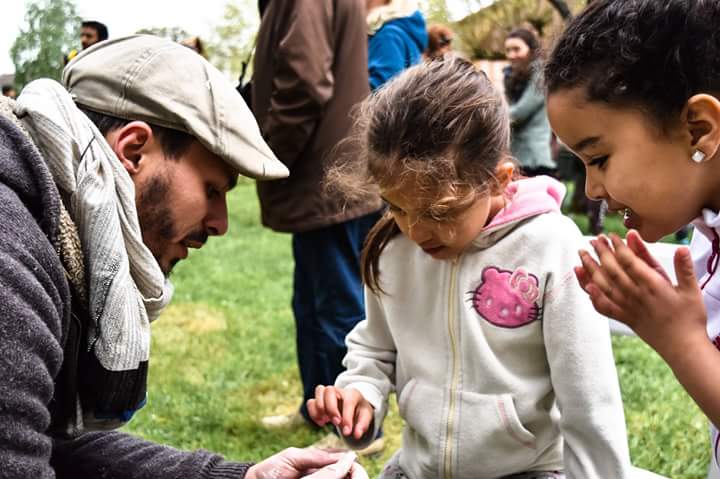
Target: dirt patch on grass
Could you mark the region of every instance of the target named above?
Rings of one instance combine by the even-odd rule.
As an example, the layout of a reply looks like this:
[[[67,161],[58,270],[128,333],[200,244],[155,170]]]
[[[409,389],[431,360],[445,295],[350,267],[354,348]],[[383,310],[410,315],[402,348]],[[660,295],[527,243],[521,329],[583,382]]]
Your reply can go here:
[[[159,329],[176,328],[181,330],[185,333],[200,334],[204,334],[226,330],[227,324],[225,314],[221,311],[203,304],[198,304],[188,303],[169,306],[163,313],[157,324]]]

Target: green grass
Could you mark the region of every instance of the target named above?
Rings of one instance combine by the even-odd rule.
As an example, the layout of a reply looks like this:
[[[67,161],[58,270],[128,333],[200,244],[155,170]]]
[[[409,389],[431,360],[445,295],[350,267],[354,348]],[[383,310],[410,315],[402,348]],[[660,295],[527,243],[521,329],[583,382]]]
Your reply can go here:
[[[230,196],[230,230],[226,238],[212,239],[206,247],[178,266],[173,278],[176,288],[173,304],[153,326],[153,348],[150,372],[149,403],[125,429],[144,437],[185,449],[206,448],[238,460],[258,461],[286,447],[308,445],[323,436],[322,432],[305,429],[293,431],[266,431],[257,424],[260,417],[278,412],[291,412],[297,407],[301,392],[295,360],[294,325],[290,308],[292,265],[289,236],[272,233],[259,225],[257,201],[252,183],[242,182]],[[613,338],[626,412],[632,458],[635,464],[673,478],[700,478],[705,476],[709,455],[706,422],[699,410],[675,380],[671,372],[653,351],[635,338]],[[400,443],[401,420],[393,403],[385,428],[388,446],[383,456],[363,461],[373,478]]]

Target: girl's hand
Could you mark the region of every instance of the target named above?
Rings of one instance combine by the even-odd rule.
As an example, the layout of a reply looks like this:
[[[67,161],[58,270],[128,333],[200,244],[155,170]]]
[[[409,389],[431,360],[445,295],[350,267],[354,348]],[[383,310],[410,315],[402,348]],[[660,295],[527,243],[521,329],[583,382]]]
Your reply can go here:
[[[330,422],[338,428],[343,436],[352,436],[359,441],[368,430],[374,417],[374,409],[358,390],[352,389],[344,389],[331,386],[317,386],[315,393],[315,399],[308,400],[307,405],[308,412],[313,421],[322,426]]]
[[[628,325],[646,342],[669,361],[677,354],[686,354],[697,341],[708,341],[705,329],[707,318],[700,290],[695,276],[691,257],[688,248],[679,248],[675,254],[674,260],[678,286],[673,286],[657,261],[650,255],[637,232],[631,230],[627,236],[627,245],[616,235],[612,234],[609,240],[603,235],[591,242],[600,262],[593,259],[587,251],[580,251],[582,266],[575,268],[576,275],[581,285],[590,297],[597,311]]]

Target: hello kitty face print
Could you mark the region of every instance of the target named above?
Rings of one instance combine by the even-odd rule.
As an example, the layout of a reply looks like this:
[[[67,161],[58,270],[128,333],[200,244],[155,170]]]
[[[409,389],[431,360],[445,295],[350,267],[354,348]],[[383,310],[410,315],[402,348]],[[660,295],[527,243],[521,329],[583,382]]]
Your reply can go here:
[[[506,328],[516,328],[530,323],[540,318],[540,308],[537,303],[539,295],[539,282],[537,277],[520,268],[513,272],[494,267],[488,267],[483,270],[481,283],[472,293],[471,301],[474,309],[480,316],[493,325]]]

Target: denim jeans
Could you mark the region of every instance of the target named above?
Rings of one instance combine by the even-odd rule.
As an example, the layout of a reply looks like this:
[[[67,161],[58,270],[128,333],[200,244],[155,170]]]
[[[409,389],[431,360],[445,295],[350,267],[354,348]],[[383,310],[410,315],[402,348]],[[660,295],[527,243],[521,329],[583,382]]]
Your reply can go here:
[[[331,226],[307,232],[293,234],[292,245],[295,264],[292,306],[296,325],[296,341],[298,362],[303,388],[303,401],[300,411],[309,421],[305,401],[314,397],[316,385],[332,385],[343,369],[342,361],[346,353],[345,337],[365,316],[363,289],[360,272],[359,260],[363,243],[367,234],[380,216],[378,212]]]

